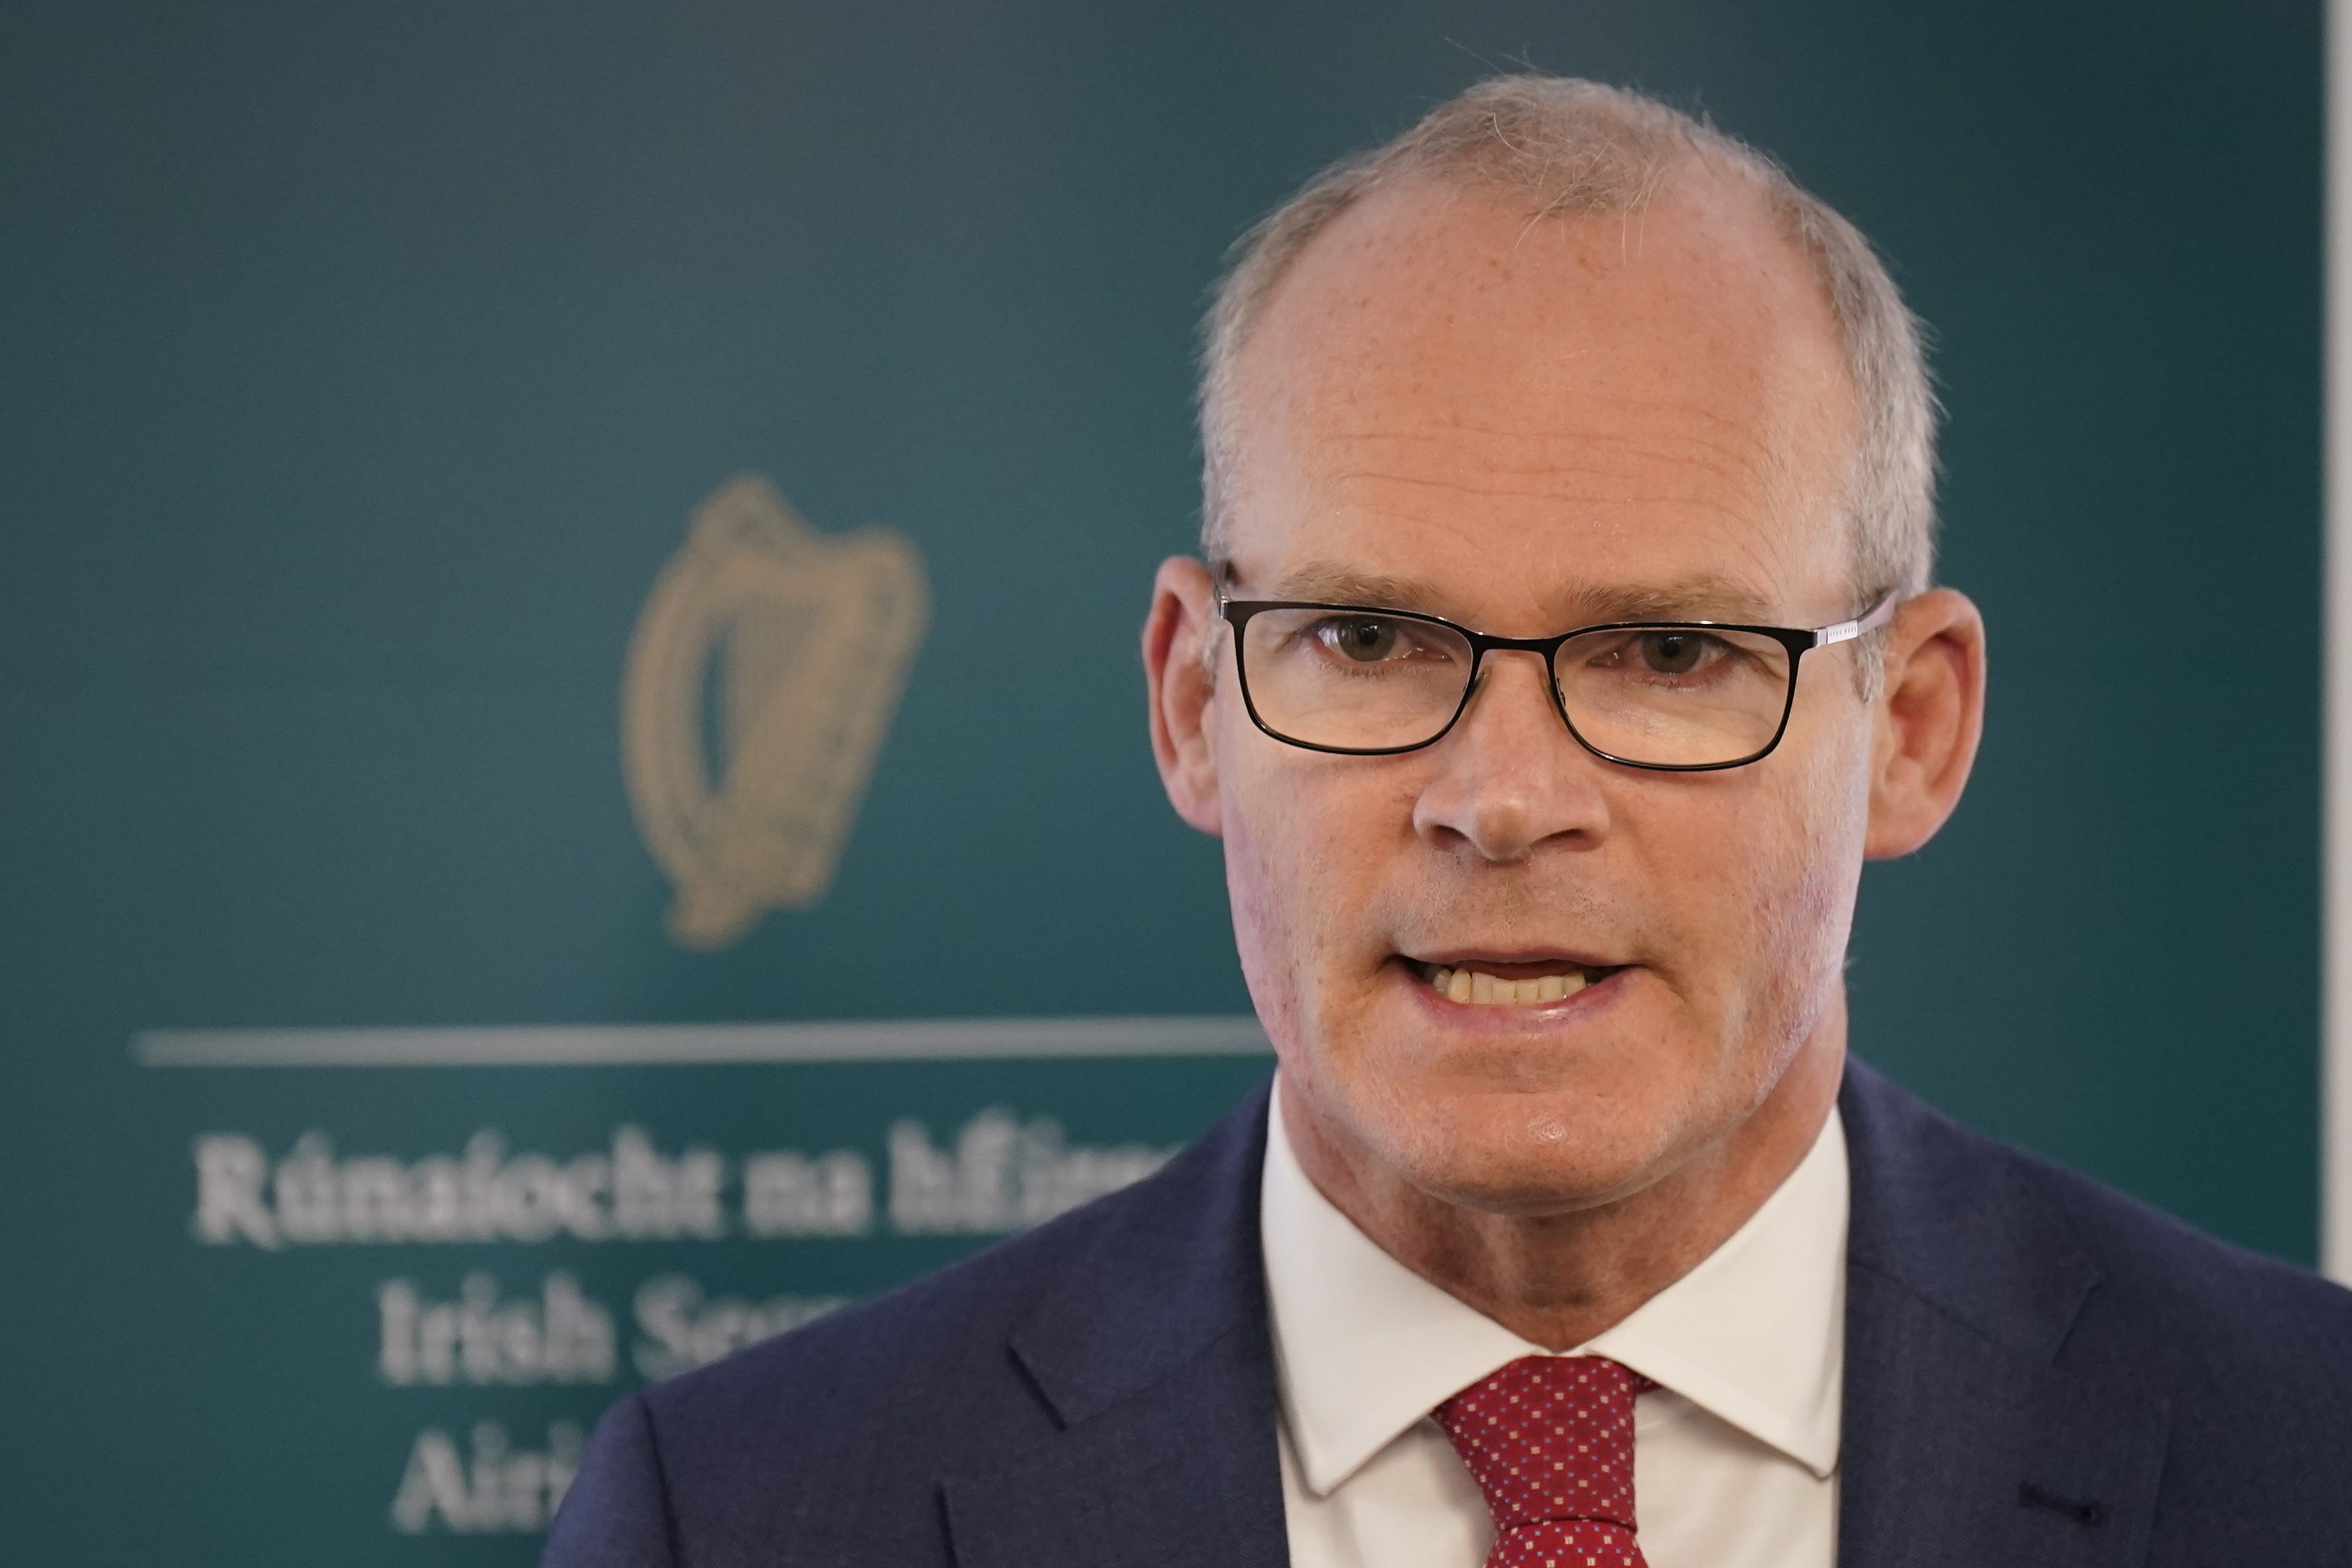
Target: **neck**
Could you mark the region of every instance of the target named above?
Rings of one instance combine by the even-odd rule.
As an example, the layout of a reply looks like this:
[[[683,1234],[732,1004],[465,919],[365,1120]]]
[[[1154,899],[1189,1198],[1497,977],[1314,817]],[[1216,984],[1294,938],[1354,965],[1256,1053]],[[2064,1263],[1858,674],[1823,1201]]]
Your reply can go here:
[[[1497,1214],[1464,1205],[1417,1188],[1286,1092],[1279,1099],[1286,1131],[1302,1169],[1321,1193],[1379,1247],[1416,1273],[1526,1340],[1553,1351],[1571,1350],[1607,1331],[1704,1260],[1753,1215],[1809,1153],[1834,1105],[1845,1059],[1843,999],[1813,1030],[1766,1099],[1748,1117],[1696,1152],[1625,1197],[1570,1212],[1536,1215]]]

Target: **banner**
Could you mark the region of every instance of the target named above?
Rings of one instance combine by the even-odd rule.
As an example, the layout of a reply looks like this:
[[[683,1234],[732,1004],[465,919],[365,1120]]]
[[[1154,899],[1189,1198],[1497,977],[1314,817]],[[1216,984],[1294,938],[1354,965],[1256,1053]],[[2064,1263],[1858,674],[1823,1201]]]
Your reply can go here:
[[[1267,1071],[1265,1039],[1253,1018],[889,1021],[857,1025],[555,1029],[156,1033],[135,1043],[153,1096],[185,1132],[184,1237],[161,1238],[159,1350],[202,1363],[210,1421],[242,1437],[190,1456],[200,1490],[221,1517],[268,1521],[283,1561],[413,1562],[405,1537],[508,1537],[510,1560],[526,1562],[576,1468],[584,1435],[607,1403],[633,1387],[690,1371],[1146,1176]]]

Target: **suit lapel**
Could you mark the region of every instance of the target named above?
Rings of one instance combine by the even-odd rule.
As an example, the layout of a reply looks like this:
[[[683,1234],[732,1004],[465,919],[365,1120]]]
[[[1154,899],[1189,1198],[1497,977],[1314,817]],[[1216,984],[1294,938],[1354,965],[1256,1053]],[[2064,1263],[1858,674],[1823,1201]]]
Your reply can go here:
[[[950,1480],[944,1491],[960,1568],[1277,1568],[1288,1561],[1268,1363],[1244,1343],[1231,1340],[1194,1361],[1182,1373],[1125,1399],[1116,1409],[1073,1425],[1046,1458],[991,1475]]]
[[[1842,1103],[1853,1163],[1838,1563],[1842,1568],[1987,1563],[2115,1568],[2144,1560],[2166,1439],[2164,1405],[2132,1387],[2083,1378],[2059,1365],[2061,1348],[2099,1277],[2060,1216],[2027,1183],[2021,1167],[2000,1156],[1858,1064],[1850,1065]]]
[[[946,1480],[943,1501],[961,1568],[1277,1568],[1287,1561],[1276,1425],[1278,1416],[1257,1217],[1267,1099],[1263,1088],[1152,1184],[1150,1202],[1131,1205],[1014,1333],[1010,1349],[1060,1424],[1055,1439],[993,1469]]]

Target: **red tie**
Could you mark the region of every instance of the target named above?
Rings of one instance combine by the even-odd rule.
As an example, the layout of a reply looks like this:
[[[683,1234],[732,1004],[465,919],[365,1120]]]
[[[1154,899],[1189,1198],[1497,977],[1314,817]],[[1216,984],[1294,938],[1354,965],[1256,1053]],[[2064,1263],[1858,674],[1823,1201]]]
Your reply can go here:
[[[1647,1568],[1635,1537],[1634,1468],[1634,1399],[1655,1384],[1617,1363],[1598,1356],[1520,1358],[1440,1405],[1433,1413],[1482,1490],[1497,1531],[1486,1568]]]

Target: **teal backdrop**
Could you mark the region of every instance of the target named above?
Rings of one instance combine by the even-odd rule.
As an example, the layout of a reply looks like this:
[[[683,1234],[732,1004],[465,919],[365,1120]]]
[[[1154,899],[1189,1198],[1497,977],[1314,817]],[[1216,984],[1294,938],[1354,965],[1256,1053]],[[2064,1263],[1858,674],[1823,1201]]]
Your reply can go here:
[[[1524,62],[1654,89],[1771,150],[1877,239],[1936,335],[1947,431],[1944,576],[1983,604],[1993,633],[1991,729],[1969,799],[1926,853],[1867,873],[1851,973],[1858,1051],[1952,1112],[2255,1248],[2308,1262],[2316,1212],[2321,20],[2316,3],[1972,3],[1202,4],[98,4],[0,11],[0,1551],[35,1563],[521,1563],[580,1427],[637,1380],[960,1256],[1034,1210],[908,1206],[920,1171],[1129,1172],[1198,1131],[1265,1070],[1250,1054],[1012,1055],[553,1067],[183,1067],[151,1032],[1233,1016],[1245,1012],[1214,847],[1171,819],[1149,763],[1134,641],[1153,565],[1196,526],[1189,366],[1194,316],[1231,237],[1313,171],[1488,70]],[[713,952],[681,948],[622,780],[619,691],[634,625],[697,505],[738,472],[765,473],[821,533],[892,527],[923,559],[930,622],[827,895]],[[303,1206],[311,1182],[456,1184],[436,1233]],[[627,1169],[641,1211],[562,1211],[564,1182]]]

